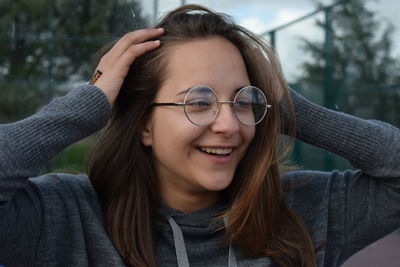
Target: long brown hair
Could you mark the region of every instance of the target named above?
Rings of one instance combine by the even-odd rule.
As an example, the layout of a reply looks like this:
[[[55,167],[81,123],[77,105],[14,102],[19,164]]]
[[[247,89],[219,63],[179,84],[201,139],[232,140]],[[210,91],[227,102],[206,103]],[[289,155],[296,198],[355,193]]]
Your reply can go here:
[[[173,47],[176,43],[219,36],[228,40],[238,48],[245,63],[251,84],[263,90],[272,106],[263,122],[257,125],[255,135],[246,154],[238,166],[233,181],[225,191],[231,205],[224,215],[230,218],[225,233],[226,239],[248,256],[255,257],[269,256],[282,266],[316,266],[314,246],[305,225],[297,215],[287,207],[285,200],[285,190],[281,183],[281,154],[279,133],[283,132],[283,122],[279,107],[279,102],[284,101],[294,123],[294,116],[288,90],[278,61],[269,45],[261,38],[235,23],[227,16],[196,5],[186,5],[167,14],[155,27],[164,27],[166,33],[160,37],[161,47],[138,58],[133,63],[122,87],[113,109],[112,118],[93,150],[89,170],[90,179],[104,207],[105,227],[111,239],[128,266],[155,266],[155,226],[160,202],[159,183],[153,168],[151,151],[141,143],[141,132],[152,111],[149,107],[166,76],[167,60],[166,52]],[[104,47],[100,56],[113,46],[114,42]]]

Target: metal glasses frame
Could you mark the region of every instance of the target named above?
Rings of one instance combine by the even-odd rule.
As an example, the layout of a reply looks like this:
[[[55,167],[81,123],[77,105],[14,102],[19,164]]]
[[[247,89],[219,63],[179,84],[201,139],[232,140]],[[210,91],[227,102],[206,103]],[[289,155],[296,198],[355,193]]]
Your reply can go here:
[[[237,119],[242,123],[249,126],[253,126],[256,125],[261,122],[264,118],[268,109],[272,107],[271,105],[267,104],[267,98],[266,98],[264,93],[258,88],[254,86],[246,86],[242,88],[237,92],[233,101],[231,100],[218,100],[218,97],[216,93],[211,87],[203,85],[198,85],[193,87],[187,92],[183,102],[172,102],[154,103],[153,102],[151,106],[180,106],[184,107],[185,116],[186,116],[189,121],[195,125],[200,126],[206,126],[212,124],[212,123],[218,115],[220,108],[220,104],[226,103],[231,105],[231,108],[235,102],[237,97],[240,93],[242,91],[250,87],[257,89],[261,93],[264,98],[266,103],[265,106],[266,108],[262,117],[257,123],[253,124],[247,124],[241,121],[236,113],[235,108],[232,108],[234,114]],[[190,93],[195,89],[200,87],[210,89],[215,96],[217,100],[216,103],[218,104],[217,106],[217,110],[214,115],[213,119],[209,123],[205,124],[199,124],[192,121],[188,115],[186,111],[185,106],[189,104],[190,103],[186,103],[187,98]]]

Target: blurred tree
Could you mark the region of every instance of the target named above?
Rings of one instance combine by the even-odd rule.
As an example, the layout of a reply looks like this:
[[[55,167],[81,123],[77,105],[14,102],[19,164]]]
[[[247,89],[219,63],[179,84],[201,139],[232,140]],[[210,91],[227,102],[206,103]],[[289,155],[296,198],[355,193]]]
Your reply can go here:
[[[400,109],[398,103],[400,103],[400,60],[394,57],[392,51],[393,43],[392,34],[395,28],[390,24],[382,25],[383,21],[379,21],[373,12],[367,8],[367,4],[370,0],[348,0],[332,9],[332,28],[334,37],[333,52],[333,102],[344,111],[366,118],[376,118],[394,123],[396,125],[400,125]],[[312,59],[303,64],[304,75],[297,82],[305,89],[310,88],[319,89],[323,88],[323,83],[325,67],[324,55],[324,43],[319,43],[312,40],[303,39],[303,49],[310,54]],[[325,22],[318,20],[316,24],[324,30]],[[322,7],[321,1],[316,0],[317,7]]]
[[[148,20],[141,16],[141,5],[135,0],[104,1],[96,0],[1,0],[0,5],[0,74],[0,122],[13,121],[34,112],[45,101],[54,96],[54,91],[60,83],[69,83],[76,81],[89,80],[92,70],[90,62],[96,52],[104,43],[135,29],[148,26]]]

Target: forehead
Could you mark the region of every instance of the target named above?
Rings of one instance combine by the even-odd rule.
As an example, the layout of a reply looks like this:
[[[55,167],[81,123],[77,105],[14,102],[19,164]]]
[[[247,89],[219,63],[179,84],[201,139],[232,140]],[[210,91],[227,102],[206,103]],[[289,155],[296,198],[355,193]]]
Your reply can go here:
[[[170,46],[166,51],[166,78],[157,95],[164,96],[171,96],[197,85],[206,85],[212,88],[219,94],[230,94],[235,90],[250,84],[245,65],[239,50],[229,41],[220,37],[211,37],[213,38],[199,39],[178,43]]]

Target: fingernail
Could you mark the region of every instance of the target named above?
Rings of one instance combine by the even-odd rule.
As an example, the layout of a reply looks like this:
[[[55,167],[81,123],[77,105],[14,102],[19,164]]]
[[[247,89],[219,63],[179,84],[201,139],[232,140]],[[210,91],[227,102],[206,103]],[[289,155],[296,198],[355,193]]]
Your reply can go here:
[[[164,31],[164,28],[157,28],[158,31]]]
[[[160,44],[160,40],[155,40],[154,43],[159,44]]]

